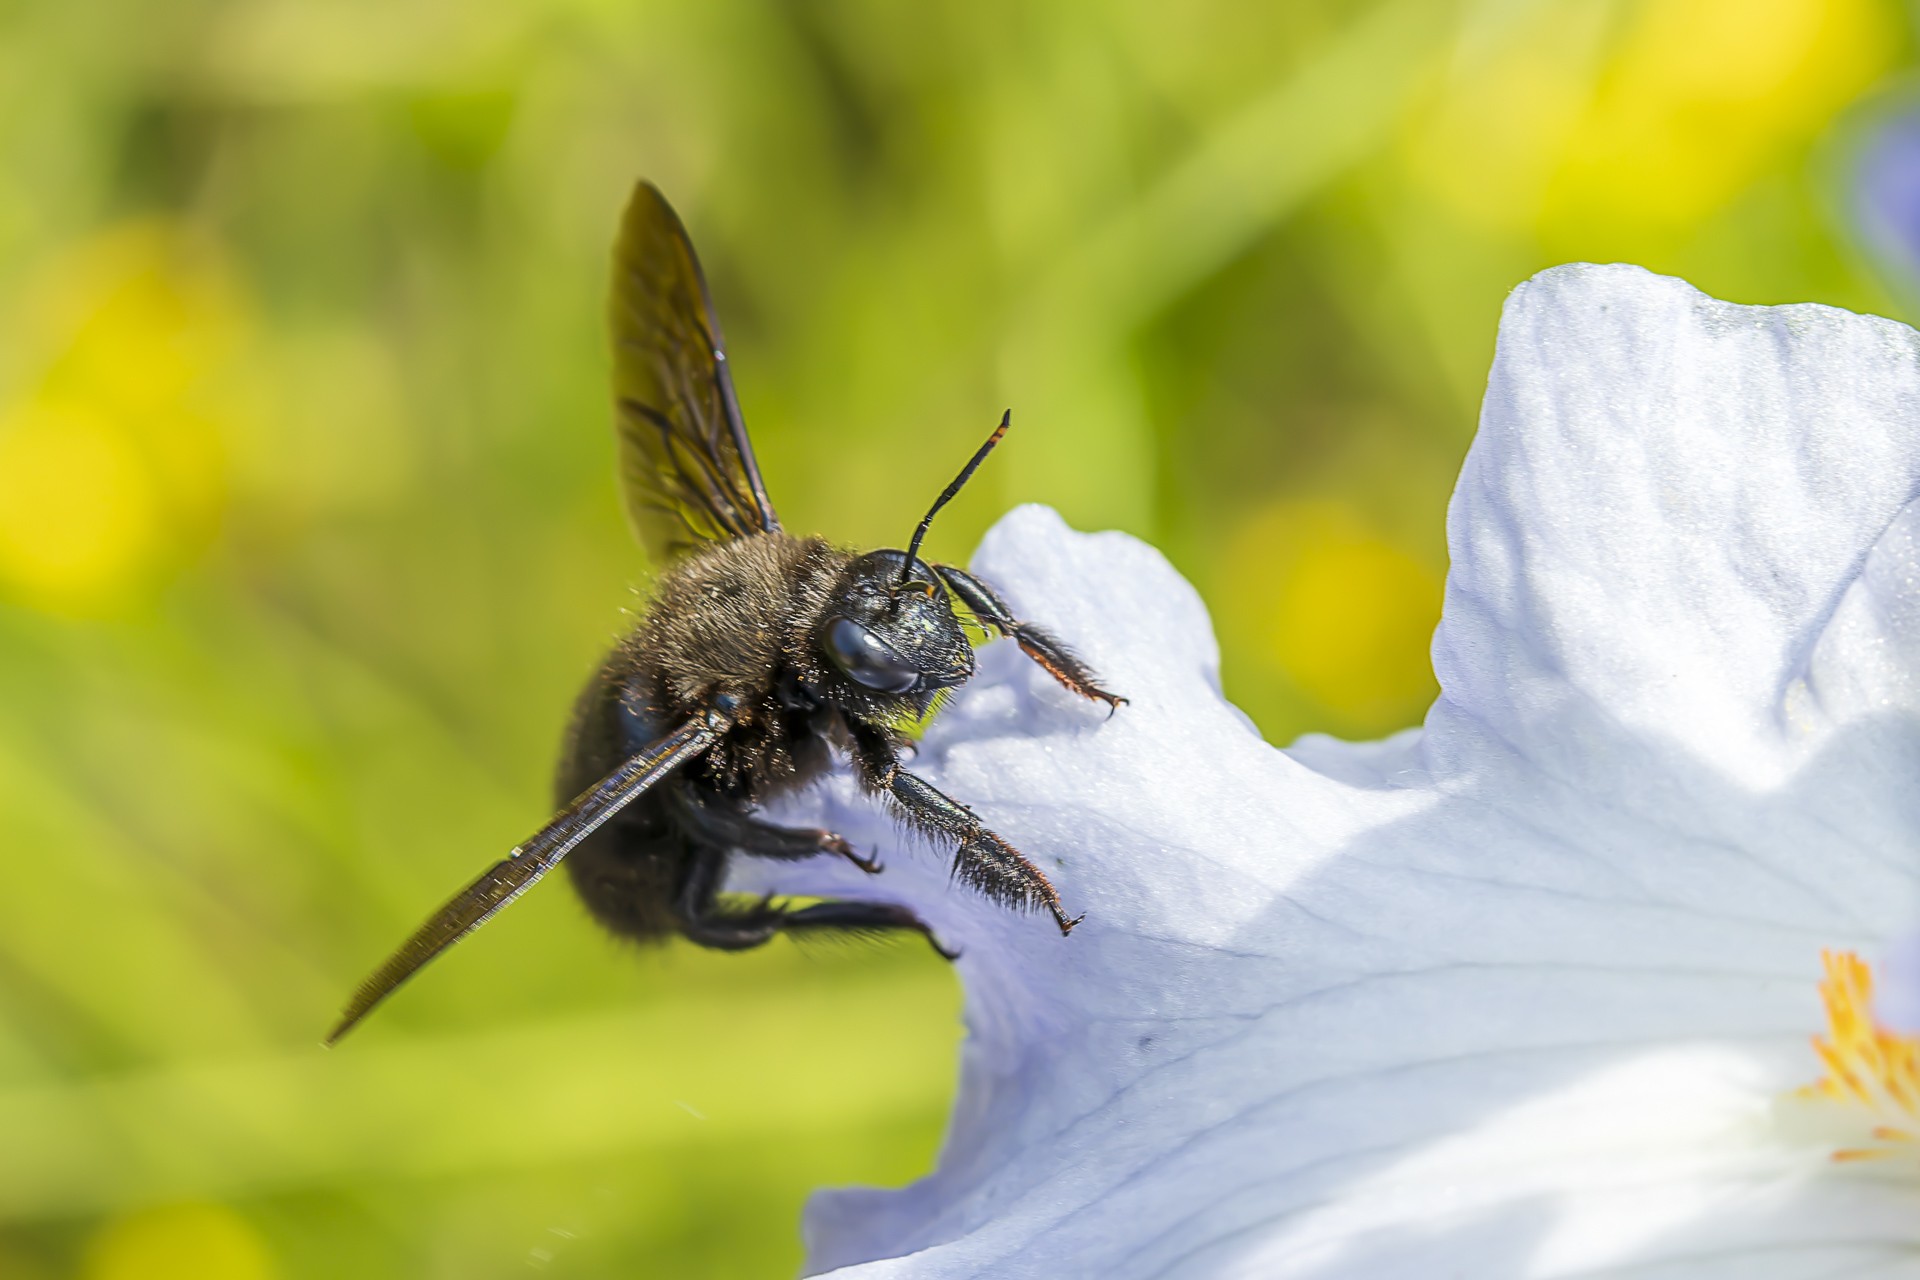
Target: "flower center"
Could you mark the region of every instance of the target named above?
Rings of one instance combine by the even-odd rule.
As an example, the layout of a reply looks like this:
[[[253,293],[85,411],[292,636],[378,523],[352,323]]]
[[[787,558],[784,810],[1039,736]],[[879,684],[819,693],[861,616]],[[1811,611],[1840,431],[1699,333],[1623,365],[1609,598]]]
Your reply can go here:
[[[1869,965],[1851,952],[1822,952],[1825,976],[1819,987],[1830,1025],[1826,1036],[1814,1036],[1812,1043],[1826,1070],[1820,1080],[1797,1091],[1797,1098],[1838,1109],[1832,1116],[1844,1122],[1849,1140],[1831,1153],[1833,1161],[1846,1162],[1901,1158],[1920,1161],[1920,1038],[1892,1033],[1875,1020],[1872,1009],[1873,976]]]

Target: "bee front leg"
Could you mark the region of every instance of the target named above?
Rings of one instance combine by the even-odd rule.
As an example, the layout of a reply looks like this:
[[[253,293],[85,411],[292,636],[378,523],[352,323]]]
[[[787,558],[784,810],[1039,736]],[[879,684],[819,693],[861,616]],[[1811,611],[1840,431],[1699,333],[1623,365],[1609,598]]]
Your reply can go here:
[[[987,828],[972,811],[900,765],[893,745],[880,731],[859,725],[853,728],[855,762],[866,788],[889,799],[909,825],[929,837],[955,844],[954,875],[992,900],[1011,907],[1047,910],[1065,936],[1085,917],[1067,917],[1057,893],[1044,873],[1001,837]]]
[[[1014,618],[1010,609],[986,583],[963,570],[947,565],[933,565],[934,571],[968,610],[983,623],[991,626],[1003,636],[1014,638],[1023,651],[1068,690],[1089,699],[1106,703],[1111,710],[1129,700],[1098,687],[1097,677],[1087,665],[1064,644],[1039,627]]]

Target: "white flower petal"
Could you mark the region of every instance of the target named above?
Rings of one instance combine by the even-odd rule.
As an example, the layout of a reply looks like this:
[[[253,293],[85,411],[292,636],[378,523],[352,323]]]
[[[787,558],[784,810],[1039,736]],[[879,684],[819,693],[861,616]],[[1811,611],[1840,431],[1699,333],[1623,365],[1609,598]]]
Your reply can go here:
[[[1453,564],[1435,655],[1443,690],[1423,729],[1363,747],[1308,737],[1286,753],[1265,745],[1218,692],[1217,654],[1200,602],[1156,552],[1122,535],[1072,535],[1050,511],[1018,510],[990,533],[976,564],[1022,612],[1074,642],[1131,703],[1112,716],[1063,692],[1008,644],[990,646],[976,681],[936,723],[912,767],[967,803],[1054,877],[1070,910],[1089,913],[1071,939],[950,885],[940,857],[910,850],[844,778],[796,809],[890,855],[876,879],[834,863],[743,867],[742,883],[907,901],[962,951],[969,1034],[949,1144],[934,1175],[904,1190],[825,1193],[809,1209],[810,1267],[877,1276],[1572,1276],[1618,1267],[1639,1276],[1825,1277],[1847,1267],[1920,1271],[1916,1184],[1830,1164],[1820,1145],[1783,1138],[1772,1101],[1813,1076],[1820,948],[1881,942],[1914,919],[1916,527],[1908,505],[1920,487],[1920,358],[1904,327],[1819,307],[1738,308],[1633,268],[1570,267],[1542,274],[1509,299],[1483,420],[1449,516]]]

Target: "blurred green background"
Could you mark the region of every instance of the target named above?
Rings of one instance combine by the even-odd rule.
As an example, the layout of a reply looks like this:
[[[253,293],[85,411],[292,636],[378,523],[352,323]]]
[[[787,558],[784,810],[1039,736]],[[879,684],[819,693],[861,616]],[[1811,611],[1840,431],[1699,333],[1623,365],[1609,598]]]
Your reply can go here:
[[[780,1276],[799,1265],[798,1208],[814,1184],[907,1181],[932,1162],[953,1080],[958,989],[924,947],[635,953],[601,937],[560,887],[534,894],[330,1055],[315,1042],[348,989],[431,905],[545,818],[548,770],[568,704],[647,572],[615,503],[601,321],[607,251],[628,184],[649,175],[679,204],[708,263],[764,469],[790,527],[894,545],[1006,405],[1018,430],[931,537],[953,559],[1014,502],[1053,502],[1079,527],[1121,527],[1156,541],[1204,592],[1221,628],[1227,688],[1277,742],[1309,729],[1373,736],[1415,722],[1433,690],[1425,653],[1444,575],[1443,506],[1474,424],[1503,294],[1532,271],[1565,259],[1631,259],[1741,302],[1817,300],[1900,315],[1844,226],[1850,140],[1913,70],[1912,14],[1888,0],[1197,0],[1183,5],[590,0],[180,0],[146,4],[0,2],[0,843],[0,1277]]]

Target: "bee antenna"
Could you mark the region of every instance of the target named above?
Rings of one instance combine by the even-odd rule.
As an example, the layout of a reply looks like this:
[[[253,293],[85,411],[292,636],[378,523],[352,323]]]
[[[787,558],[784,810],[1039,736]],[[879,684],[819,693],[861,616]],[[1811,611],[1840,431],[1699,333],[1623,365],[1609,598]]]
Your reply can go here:
[[[946,487],[936,499],[917,527],[906,553],[899,585],[903,588],[911,579],[911,568],[920,546],[935,516],[962,488],[1010,428],[1010,409],[1006,411],[997,427],[960,472]]]

